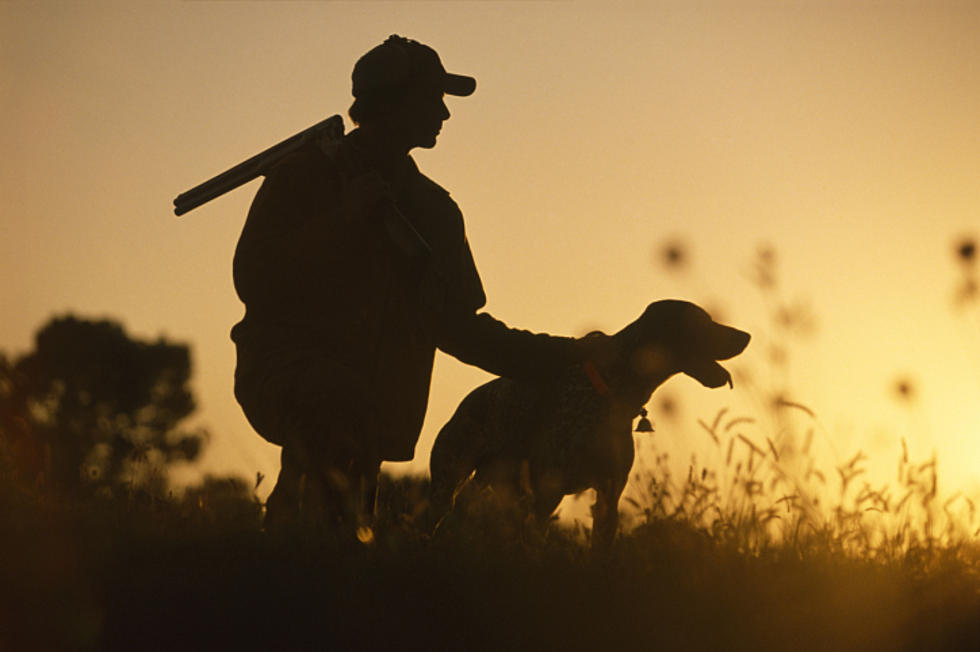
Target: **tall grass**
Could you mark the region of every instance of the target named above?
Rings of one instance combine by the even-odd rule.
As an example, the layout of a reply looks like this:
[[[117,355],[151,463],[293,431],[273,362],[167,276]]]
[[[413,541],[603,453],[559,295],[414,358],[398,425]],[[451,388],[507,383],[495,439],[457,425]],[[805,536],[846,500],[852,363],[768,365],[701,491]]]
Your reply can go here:
[[[823,477],[840,485],[839,498],[824,506],[806,485],[821,486],[817,470],[794,478],[777,453],[726,427],[739,418],[722,413],[711,424],[721,449],[733,448],[723,469],[690,468],[686,477],[673,477],[664,460],[641,473],[621,507],[632,519],[609,552],[593,555],[577,531],[555,520],[542,529],[504,518],[495,504],[460,528],[432,536],[424,517],[428,482],[423,477],[383,478],[376,535],[369,545],[342,536],[267,536],[261,529],[261,505],[245,482],[216,478],[183,495],[122,494],[75,501],[46,497],[6,486],[0,500],[5,533],[0,542],[0,643],[5,650],[226,649],[314,650],[325,649],[528,650],[533,649],[980,650],[980,565],[970,509],[959,515],[934,492],[934,465],[903,460],[903,492],[872,489],[860,481],[860,454]]]
[[[980,526],[974,500],[960,492],[944,498],[939,495],[936,457],[920,462],[910,461],[904,439],[897,467],[897,485],[874,486],[865,479],[867,457],[861,450],[829,472],[817,468],[809,453],[813,429],[808,429],[801,450],[776,443],[772,438],[745,434],[756,422],[753,418],[732,416],[723,408],[710,423],[698,420],[725,461],[720,468],[699,467],[692,461],[685,478],[674,478],[666,454],[657,454],[655,448],[646,452],[654,464],[633,474],[633,484],[624,497],[625,506],[632,509],[634,523],[678,519],[746,553],[757,554],[771,548],[789,548],[801,551],[816,546],[835,553],[863,559],[895,559],[914,549],[970,547],[976,544]],[[789,407],[813,414],[804,406],[790,403]]]

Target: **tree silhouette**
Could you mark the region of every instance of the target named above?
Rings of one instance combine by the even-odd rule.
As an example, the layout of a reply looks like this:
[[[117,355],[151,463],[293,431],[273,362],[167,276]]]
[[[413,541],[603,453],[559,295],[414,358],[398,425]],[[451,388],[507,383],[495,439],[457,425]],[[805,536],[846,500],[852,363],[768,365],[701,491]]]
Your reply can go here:
[[[10,471],[20,477],[70,492],[82,492],[129,483],[138,484],[160,477],[159,471],[172,462],[195,460],[202,449],[206,433],[179,429],[178,424],[195,410],[195,403],[187,385],[191,370],[189,347],[161,339],[151,342],[129,338],[120,324],[109,320],[89,321],[69,315],[52,319],[36,333],[35,350],[12,361],[0,354],[0,450]]]

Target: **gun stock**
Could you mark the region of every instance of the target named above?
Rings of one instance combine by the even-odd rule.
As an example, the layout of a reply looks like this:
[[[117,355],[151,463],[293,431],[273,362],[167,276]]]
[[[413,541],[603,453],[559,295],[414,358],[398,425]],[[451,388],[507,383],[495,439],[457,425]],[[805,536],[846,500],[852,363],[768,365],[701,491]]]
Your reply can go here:
[[[256,178],[265,174],[283,157],[312,141],[323,145],[340,139],[344,132],[343,120],[340,115],[334,115],[288,138],[179,195],[173,201],[175,215],[179,216]]]

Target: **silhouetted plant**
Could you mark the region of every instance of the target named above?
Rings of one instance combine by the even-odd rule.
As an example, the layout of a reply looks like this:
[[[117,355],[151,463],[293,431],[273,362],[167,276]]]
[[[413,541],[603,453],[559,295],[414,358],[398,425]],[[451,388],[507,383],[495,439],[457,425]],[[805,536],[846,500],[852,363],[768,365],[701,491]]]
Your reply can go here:
[[[911,378],[903,376],[898,378],[894,384],[894,395],[896,399],[904,403],[914,403],[918,394],[916,384]]]
[[[687,266],[690,256],[688,247],[681,240],[674,240],[668,242],[660,248],[657,254],[657,258],[663,265],[667,269],[673,271],[682,269]]]
[[[188,385],[191,369],[189,347],[161,339],[151,342],[130,338],[120,324],[108,320],[88,321],[70,315],[52,319],[37,332],[34,350],[11,361],[0,357],[0,440],[3,452],[14,472],[21,478],[73,493],[162,482],[162,469],[172,463],[197,459],[206,438],[203,430],[183,430],[178,426],[196,408]]]
[[[261,523],[262,506],[248,482],[242,478],[234,476],[223,477],[206,475],[201,483],[186,488],[180,499],[181,508],[183,513],[205,524],[231,530],[240,529],[257,530]]]
[[[962,237],[954,245],[955,255],[955,260],[960,269],[961,277],[955,293],[955,304],[961,308],[976,303],[979,294],[977,266],[976,242],[973,237]]]

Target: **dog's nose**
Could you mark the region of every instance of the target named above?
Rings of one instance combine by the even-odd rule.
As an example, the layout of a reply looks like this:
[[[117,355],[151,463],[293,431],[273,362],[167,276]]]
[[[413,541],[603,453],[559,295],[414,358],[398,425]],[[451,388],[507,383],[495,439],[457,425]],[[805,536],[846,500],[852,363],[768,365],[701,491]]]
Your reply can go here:
[[[721,345],[715,356],[715,360],[725,360],[733,357],[741,353],[747,346],[751,338],[749,333],[731,327],[723,326],[725,330],[725,334],[721,341]]]
[[[751,339],[751,335],[747,332],[739,331],[739,337],[738,335],[739,342],[738,347],[740,352],[746,348]]]

